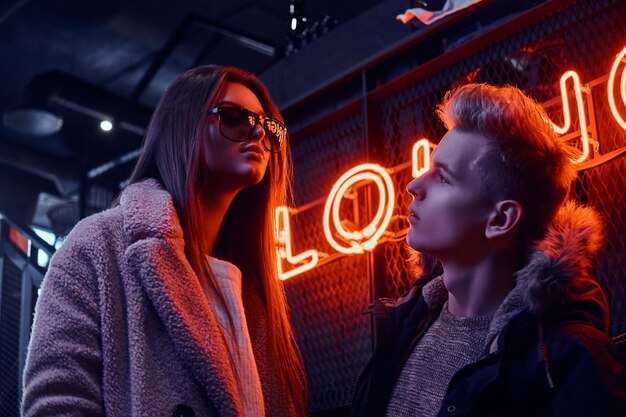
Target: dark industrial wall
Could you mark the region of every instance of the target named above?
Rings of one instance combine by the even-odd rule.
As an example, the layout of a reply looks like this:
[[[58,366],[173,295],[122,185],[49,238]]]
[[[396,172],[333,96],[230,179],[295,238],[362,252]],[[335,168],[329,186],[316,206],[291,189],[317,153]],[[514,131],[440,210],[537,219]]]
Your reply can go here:
[[[448,89],[469,82],[516,85],[545,105],[554,122],[562,121],[559,80],[566,70],[576,70],[582,81],[592,137],[598,142],[596,157],[626,147],[626,133],[611,116],[606,99],[607,76],[615,57],[626,44],[626,3],[622,1],[558,1],[517,16],[504,26],[496,19],[486,26],[463,24],[437,35],[444,53],[424,64],[411,59],[420,54],[419,43],[380,62],[365,67],[353,78],[362,82],[363,95],[351,101],[337,99],[343,107],[328,110],[325,116],[307,124],[291,136],[295,167],[295,194],[297,207],[314,203],[291,219],[295,253],[314,248],[329,254],[335,253],[323,237],[322,214],[324,203],[333,183],[348,169],[362,162],[375,162],[387,168],[400,167],[392,175],[397,194],[396,215],[405,216],[410,197],[404,190],[412,171],[402,164],[410,160],[412,144],[419,138],[426,137],[436,143],[444,132],[433,111]],[[404,271],[404,253],[402,240],[378,245],[373,253],[346,256],[285,281],[297,335],[305,360],[311,392],[311,410],[320,412],[348,405],[354,380],[372,351],[372,323],[361,313],[374,297],[398,297],[412,284]],[[626,331],[626,228],[623,214],[626,208],[626,159],[621,157],[580,173],[576,189],[576,198],[597,208],[606,221],[607,242],[597,259],[596,273],[610,304],[613,334]],[[319,114],[320,98],[295,105],[286,111],[293,125],[300,125],[307,116],[307,106],[314,106]],[[387,237],[393,240],[402,229],[402,221],[395,220],[390,229],[396,235]],[[407,68],[401,75],[389,78],[386,68]],[[346,208],[344,215],[349,221],[355,210]],[[574,125],[569,132],[577,132],[578,121],[574,110]],[[365,200],[358,203],[366,211],[372,201]],[[576,133],[572,133],[572,144],[577,143]]]
[[[434,108],[448,89],[467,82],[484,82],[516,85],[545,105],[554,121],[560,121],[559,78],[566,70],[575,69],[586,86],[585,101],[593,118],[590,130],[597,141],[599,154],[605,155],[626,146],[626,133],[613,119],[608,109],[606,95],[607,75],[615,56],[626,44],[626,3],[622,1],[564,1],[552,1],[504,20],[496,14],[483,14],[479,24],[471,14],[442,30],[414,28],[417,37],[422,30],[432,32],[403,49],[398,49],[338,81],[334,87],[285,109],[290,124],[298,129],[291,138],[295,169],[295,207],[305,208],[291,219],[295,252],[315,248],[335,259],[285,282],[293,321],[306,366],[311,395],[311,410],[321,415],[348,405],[355,378],[371,353],[374,329],[370,319],[361,313],[374,298],[401,295],[411,283],[404,269],[404,251],[401,236],[406,224],[403,219],[410,199],[404,188],[411,177],[409,162],[411,145],[423,136],[436,143],[445,131],[434,115]],[[323,236],[322,215],[325,200],[333,183],[348,169],[362,162],[374,162],[388,168],[395,167],[392,177],[397,195],[395,215],[384,242],[373,253],[338,257]],[[622,156],[580,173],[576,191],[577,198],[596,207],[604,217],[607,227],[607,243],[597,259],[596,274],[607,295],[611,310],[613,335],[626,331],[626,223],[623,215],[626,203],[626,161]],[[6,250],[8,243],[3,243],[0,259],[0,376],[0,415],[16,415],[18,403],[20,338],[23,296],[32,290],[30,298],[37,297],[32,282],[24,279],[24,267],[33,260],[16,261],[15,249]],[[375,194],[361,189],[356,208],[342,205],[342,217],[348,222],[360,224],[375,203]]]
[[[45,269],[37,263],[40,249],[49,257],[53,249],[37,238],[34,234],[29,236],[25,229],[17,227],[0,214],[0,416],[13,417],[19,415],[21,392],[21,375],[25,364],[26,350],[29,338],[32,321],[32,314]],[[26,244],[30,237],[32,243]]]

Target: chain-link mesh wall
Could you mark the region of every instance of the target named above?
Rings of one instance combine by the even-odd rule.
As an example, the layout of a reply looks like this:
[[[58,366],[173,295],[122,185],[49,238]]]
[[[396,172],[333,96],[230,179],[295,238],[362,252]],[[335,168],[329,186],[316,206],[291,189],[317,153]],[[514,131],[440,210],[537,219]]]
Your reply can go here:
[[[482,38],[482,46],[472,55],[455,61],[433,73],[420,73],[402,85],[379,89],[374,98],[369,100],[368,126],[375,125],[382,151],[379,162],[387,168],[410,161],[412,144],[423,136],[437,143],[445,130],[434,113],[446,90],[468,82],[515,85],[544,105],[555,123],[563,122],[559,83],[562,74],[573,68],[580,75],[592,139],[597,141],[600,155],[626,146],[626,132],[614,121],[607,104],[606,79],[616,55],[626,44],[626,1],[588,1],[579,2],[527,24],[514,33],[490,42]],[[359,314],[370,300],[372,275],[377,268],[371,268],[371,255],[349,255],[287,281],[286,286],[298,337],[307,365],[313,410],[329,409],[350,403],[349,391],[370,349],[370,323]],[[361,114],[333,114],[294,136],[295,187],[296,207],[327,196],[332,183],[351,167],[366,161],[367,151],[365,128]],[[595,207],[606,220],[607,243],[597,258],[596,273],[609,301],[613,322],[612,333],[625,332],[626,310],[626,222],[623,216],[626,203],[626,159],[620,158],[580,173],[576,193],[578,199]],[[331,252],[322,233],[323,202],[292,218],[293,237],[296,253],[312,248]],[[405,250],[402,242],[386,242],[381,249],[385,272],[385,295],[395,297],[403,293],[411,283],[404,269]],[[404,169],[392,175],[397,194],[396,211],[405,216],[410,199],[404,188],[411,178],[410,169]],[[464,39],[448,38],[444,43],[451,53]],[[571,132],[576,132],[579,126],[574,109]],[[572,133],[572,144],[579,143],[579,138]],[[570,108],[575,109],[575,101],[571,95]]]
[[[346,257],[286,281],[286,292],[292,312],[292,321],[305,362],[313,410],[327,409],[350,401],[350,390],[356,369],[368,358],[371,347],[369,322],[359,313],[370,300],[368,266],[362,257]],[[342,174],[346,167],[367,160],[361,112],[351,112],[341,121],[320,126],[313,134],[299,138],[293,149],[296,206],[300,206],[325,196],[329,191],[334,181]],[[321,224],[323,205],[318,204],[294,217],[291,227],[294,234],[294,253],[313,248],[328,253],[333,252],[323,236]],[[349,217],[349,209],[345,214]]]
[[[21,272],[18,267],[9,260],[4,258],[0,263],[2,267],[0,271],[2,287],[0,302],[0,332],[2,339],[0,346],[0,416],[18,416],[19,406],[18,384],[20,380],[19,375],[19,344],[20,336],[19,331],[21,285],[22,285]]]
[[[38,263],[39,255],[44,254],[50,257],[49,249],[43,249],[38,242],[32,240],[34,235],[27,235],[18,230],[7,220],[0,216],[0,417],[11,417],[20,415],[22,375],[25,362],[28,337],[32,324],[34,306],[38,297],[38,291],[43,279],[44,270]],[[21,245],[30,240],[27,248]]]
[[[596,259],[596,273],[600,283],[607,297],[611,311],[613,333],[617,334],[626,331],[626,258],[626,222],[624,216],[624,207],[626,200],[626,158],[621,158],[584,173],[581,192],[583,199],[588,199],[589,203],[599,210],[605,219],[606,229],[606,243]]]

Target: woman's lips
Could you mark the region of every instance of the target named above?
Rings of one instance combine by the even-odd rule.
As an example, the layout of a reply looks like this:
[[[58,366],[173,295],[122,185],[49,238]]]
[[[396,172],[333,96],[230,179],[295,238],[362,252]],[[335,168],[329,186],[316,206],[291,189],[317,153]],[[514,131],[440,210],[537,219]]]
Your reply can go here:
[[[264,151],[260,146],[256,145],[249,145],[245,147],[240,151],[246,158],[256,159],[260,161],[263,161],[265,157],[265,153]]]
[[[255,159],[261,161],[264,159],[264,154],[256,151],[245,151],[241,154],[248,158],[253,159]]]

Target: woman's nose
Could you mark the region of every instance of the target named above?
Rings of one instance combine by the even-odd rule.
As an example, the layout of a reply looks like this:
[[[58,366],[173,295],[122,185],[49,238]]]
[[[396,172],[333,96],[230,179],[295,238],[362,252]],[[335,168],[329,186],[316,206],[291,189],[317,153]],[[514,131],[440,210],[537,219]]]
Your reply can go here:
[[[265,135],[265,130],[262,124],[263,123],[257,123],[254,128],[252,133],[249,139],[256,140],[262,139]]]

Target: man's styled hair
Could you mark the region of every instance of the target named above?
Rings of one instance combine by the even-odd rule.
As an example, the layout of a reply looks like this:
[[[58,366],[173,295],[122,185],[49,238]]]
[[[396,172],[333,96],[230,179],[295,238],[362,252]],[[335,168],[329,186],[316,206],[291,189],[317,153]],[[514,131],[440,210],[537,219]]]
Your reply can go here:
[[[531,241],[541,238],[568,194],[576,172],[569,159],[573,151],[558,138],[544,110],[537,102],[523,94],[519,89],[510,86],[498,87],[486,84],[467,84],[447,93],[436,111],[448,130],[455,128],[465,132],[479,134],[487,139],[488,144],[476,162],[476,168],[482,180],[480,192],[484,198],[494,202],[507,199],[515,200],[521,204],[523,212],[520,224],[520,243],[527,247]]]

